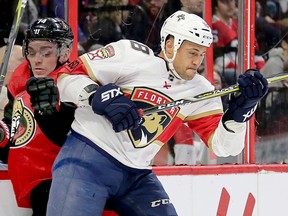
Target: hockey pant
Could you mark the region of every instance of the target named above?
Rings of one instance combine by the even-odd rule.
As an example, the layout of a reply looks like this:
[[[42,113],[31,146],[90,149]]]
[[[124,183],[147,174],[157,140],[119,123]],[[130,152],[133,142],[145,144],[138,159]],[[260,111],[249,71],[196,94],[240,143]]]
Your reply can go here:
[[[53,179],[48,201],[47,216],[101,216],[106,205],[120,215],[139,216],[149,215],[150,216],[173,216],[177,215],[176,211],[162,185],[154,173],[150,170],[143,170],[130,168],[121,164],[86,138],[74,132],[71,133],[61,149],[53,166]]]

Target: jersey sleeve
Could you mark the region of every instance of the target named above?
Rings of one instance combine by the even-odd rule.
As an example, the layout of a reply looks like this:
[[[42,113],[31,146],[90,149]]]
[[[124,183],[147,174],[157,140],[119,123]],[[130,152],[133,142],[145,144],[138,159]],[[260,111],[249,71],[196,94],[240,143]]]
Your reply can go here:
[[[246,123],[239,123],[232,120],[225,122],[221,120],[219,123],[217,128],[214,133],[210,142],[209,141],[209,146],[217,156],[225,157],[230,156],[235,156],[241,153],[241,152],[244,148],[245,135],[246,131]]]
[[[93,91],[97,88],[98,84],[92,80],[86,75],[68,75],[59,80],[58,83],[58,89],[60,94],[60,98],[61,102],[69,102],[74,104],[78,106],[87,105],[89,105],[89,98]]]
[[[187,122],[189,127],[200,137],[207,147],[209,147],[209,139],[210,141],[212,137],[214,133],[214,132],[218,126],[220,119],[221,121],[222,114],[218,113],[219,114],[209,115],[208,115],[204,117],[193,120],[188,120]]]
[[[218,156],[223,157],[231,156],[235,156],[241,153],[244,148],[244,144],[246,129],[246,123],[238,123],[232,120],[228,122],[222,123],[222,114],[216,114],[208,116],[192,121],[192,120],[188,122],[189,127],[193,129],[199,136],[206,145],[208,147]]]

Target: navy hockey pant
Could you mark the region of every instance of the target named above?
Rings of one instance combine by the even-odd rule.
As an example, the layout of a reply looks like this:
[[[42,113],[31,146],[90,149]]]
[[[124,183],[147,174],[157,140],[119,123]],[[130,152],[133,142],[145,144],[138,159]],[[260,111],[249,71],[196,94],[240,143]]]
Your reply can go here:
[[[97,148],[91,141],[74,132],[68,138],[57,157],[53,167],[53,179],[49,197],[47,212],[47,216],[101,216],[105,206],[124,216],[143,216],[147,215],[152,216],[176,216],[177,214],[167,194],[154,173],[150,170],[142,170],[130,168],[120,163],[113,158],[103,154],[102,150]]]

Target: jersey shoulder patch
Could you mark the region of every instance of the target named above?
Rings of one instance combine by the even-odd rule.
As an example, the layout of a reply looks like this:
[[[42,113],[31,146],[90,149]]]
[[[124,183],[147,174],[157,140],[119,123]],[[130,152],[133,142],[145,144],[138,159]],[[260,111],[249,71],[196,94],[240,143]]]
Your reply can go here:
[[[96,50],[88,52],[87,55],[90,60],[100,60],[113,57],[115,55],[115,51],[113,46],[110,44],[105,47],[100,48]]]

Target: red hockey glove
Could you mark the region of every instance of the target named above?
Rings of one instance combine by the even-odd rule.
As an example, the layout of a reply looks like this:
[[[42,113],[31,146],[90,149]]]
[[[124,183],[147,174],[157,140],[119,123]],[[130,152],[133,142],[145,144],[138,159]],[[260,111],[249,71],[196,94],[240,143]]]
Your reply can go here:
[[[0,121],[0,147],[4,147],[8,144],[9,138],[9,130],[7,125],[1,120]]]

